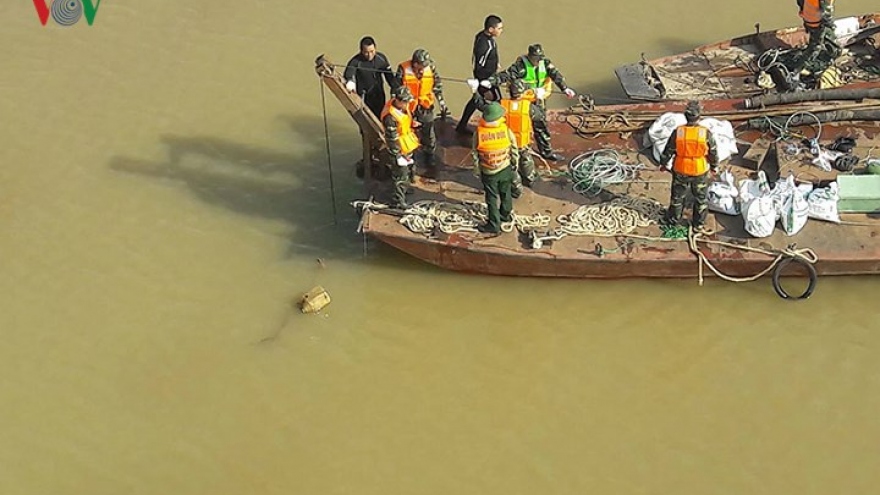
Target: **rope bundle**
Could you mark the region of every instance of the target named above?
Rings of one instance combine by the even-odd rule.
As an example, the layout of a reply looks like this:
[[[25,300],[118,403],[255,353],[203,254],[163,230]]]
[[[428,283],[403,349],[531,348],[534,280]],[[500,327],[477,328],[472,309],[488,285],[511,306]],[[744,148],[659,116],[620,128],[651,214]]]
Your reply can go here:
[[[580,194],[589,195],[595,195],[608,186],[634,180],[643,166],[639,164],[627,164],[623,162],[618,152],[611,149],[601,149],[580,154],[572,160],[569,166],[569,172],[573,185],[573,189]]]
[[[560,231],[570,235],[596,235],[609,236],[629,233],[640,227],[645,227],[658,222],[662,215],[664,210],[660,203],[646,198],[630,198],[618,198],[606,203],[582,206],[570,214],[558,216],[557,221],[561,224]]]
[[[426,200],[414,203],[404,213],[399,222],[414,233],[429,234],[436,228],[442,232],[448,234],[465,231],[470,232],[476,232],[479,225],[486,223],[488,216],[488,211],[485,203],[452,203],[441,201]],[[538,213],[530,215],[518,215],[514,213],[512,222],[503,223],[501,227],[503,232],[511,232],[515,228],[521,231],[527,231],[548,226],[551,217]]]

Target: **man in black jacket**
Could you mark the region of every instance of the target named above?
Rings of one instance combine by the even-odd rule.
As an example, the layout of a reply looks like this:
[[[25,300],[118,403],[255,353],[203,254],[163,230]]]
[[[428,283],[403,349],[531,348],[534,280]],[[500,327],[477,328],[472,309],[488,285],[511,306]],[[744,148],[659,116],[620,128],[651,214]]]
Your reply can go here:
[[[382,111],[386,101],[383,78],[388,82],[389,86],[393,87],[394,77],[388,60],[384,54],[376,50],[375,40],[371,36],[366,36],[360,40],[360,52],[349,61],[345,69],[343,76],[346,81],[346,87],[350,92],[358,94],[363,100],[365,104],[373,113],[378,118]]]
[[[478,81],[487,79],[500,70],[499,56],[496,39],[503,31],[502,19],[496,15],[488,15],[484,21],[484,30],[476,34],[473,47],[473,76]],[[462,134],[473,134],[467,126],[469,120],[477,108],[477,102],[472,98],[467,104],[455,130]],[[498,86],[487,88],[479,87],[482,98],[487,101],[499,101],[501,96]]]

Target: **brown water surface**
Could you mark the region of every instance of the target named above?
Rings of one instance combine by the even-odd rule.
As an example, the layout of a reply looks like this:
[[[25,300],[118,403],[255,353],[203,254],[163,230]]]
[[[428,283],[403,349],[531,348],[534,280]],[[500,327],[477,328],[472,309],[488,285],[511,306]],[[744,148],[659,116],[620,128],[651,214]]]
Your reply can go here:
[[[798,24],[795,2],[714,3],[625,1],[369,3],[301,1],[102,1],[94,25],[41,26],[31,2],[20,0],[4,9],[0,43],[4,48],[0,95],[4,132],[0,159],[0,493],[9,494],[550,494],[863,494],[876,492],[880,476],[880,363],[876,277],[823,279],[811,301],[794,304],[777,299],[767,281],[740,285],[712,281],[584,281],[509,279],[462,275],[435,269],[354,235],[357,220],[346,204],[360,192],[350,166],[360,153],[358,133],[336,101],[327,101],[337,212],[334,224],[324,147],[321,99],[312,61],[320,52],[343,64],[356,50],[359,37],[371,33],[395,64],[420,45],[429,49],[447,77],[468,77],[471,39],[490,10],[504,16],[506,30],[499,43],[504,64],[539,40],[575,88],[614,101],[622,96],[612,73],[617,64],[674,53],[752,30],[757,20],[766,28]],[[290,300],[317,283],[327,288],[334,301],[320,317],[290,314]],[[448,83],[447,99],[457,115],[468,94],[463,84]],[[839,2],[838,16],[870,11],[876,4],[863,0]]]

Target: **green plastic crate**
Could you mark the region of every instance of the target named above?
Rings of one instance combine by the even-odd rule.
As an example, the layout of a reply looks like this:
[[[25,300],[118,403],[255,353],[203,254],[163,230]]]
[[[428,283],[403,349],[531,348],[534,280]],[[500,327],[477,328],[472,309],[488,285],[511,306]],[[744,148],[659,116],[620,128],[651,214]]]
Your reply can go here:
[[[842,213],[867,213],[880,212],[880,176],[876,175],[840,175],[837,179],[839,190],[839,197],[838,210]]]

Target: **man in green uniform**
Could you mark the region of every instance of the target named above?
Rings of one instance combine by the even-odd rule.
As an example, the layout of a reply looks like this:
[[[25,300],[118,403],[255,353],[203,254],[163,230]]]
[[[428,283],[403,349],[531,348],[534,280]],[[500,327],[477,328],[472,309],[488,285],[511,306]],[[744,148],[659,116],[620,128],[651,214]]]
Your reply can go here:
[[[392,98],[385,106],[381,114],[387,148],[389,154],[393,185],[392,200],[392,205],[397,208],[404,209],[408,207],[405,197],[409,185],[413,179],[413,153],[420,145],[413,129],[414,122],[408,107],[413,100],[410,90],[404,86],[398,86],[391,91]]]
[[[841,54],[841,48],[837,41],[834,28],[835,24],[833,15],[834,9],[834,0],[796,0],[799,7],[799,15],[803,20],[805,30],[809,36],[808,44],[801,54],[799,64],[800,68],[815,73],[821,73]]]
[[[549,58],[545,57],[544,50],[540,44],[533,44],[528,47],[527,54],[521,56],[507,69],[486,80],[480,82],[481,86],[488,87],[502,83],[506,83],[514,79],[522,79],[528,89],[534,90],[536,98],[535,106],[536,110],[533,125],[535,140],[538,146],[539,154],[547,160],[554,161],[564,159],[561,155],[553,151],[551,144],[551,138],[546,121],[546,108],[545,99],[549,96],[553,83],[569,97],[573,99],[576,94],[574,90],[567,86],[564,77]]]
[[[408,88],[414,99],[411,108],[413,116],[420,125],[419,133],[425,165],[430,166],[434,165],[436,145],[436,135],[434,127],[434,123],[436,116],[435,110],[439,107],[441,115],[445,115],[448,111],[443,95],[442,81],[434,63],[427,50],[420,48],[414,51],[410,60],[400,63],[396,72],[396,86],[404,86]]]
[[[694,199],[693,213],[691,222],[694,230],[701,233],[705,232],[704,225],[708,214],[707,193],[709,169],[714,173],[718,165],[717,145],[712,133],[706,128],[697,124],[701,114],[701,108],[698,102],[690,100],[684,112],[687,123],[677,128],[670,137],[660,158],[660,163],[665,166],[671,158],[675,158],[672,167],[673,175],[670,204],[665,220],[666,224],[670,226],[680,225],[686,196],[690,192]]]
[[[505,111],[498,103],[492,102],[483,109],[483,116],[474,135],[472,151],[475,171],[478,171],[483,185],[488,212],[488,223],[480,227],[480,232],[498,234],[501,230],[501,223],[513,221],[513,208],[512,187],[515,171],[513,165],[519,158],[514,134],[507,126],[504,119]]]

